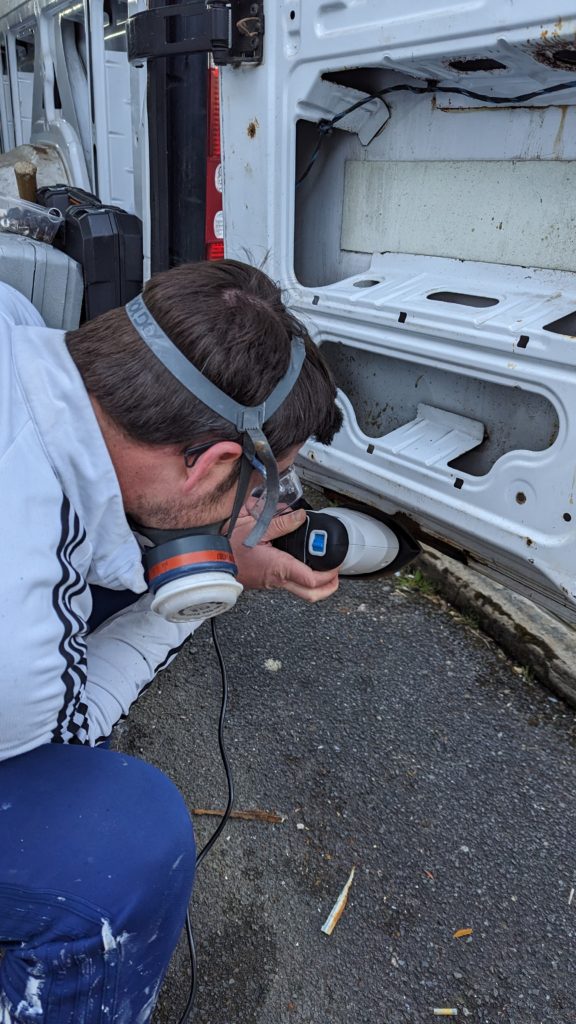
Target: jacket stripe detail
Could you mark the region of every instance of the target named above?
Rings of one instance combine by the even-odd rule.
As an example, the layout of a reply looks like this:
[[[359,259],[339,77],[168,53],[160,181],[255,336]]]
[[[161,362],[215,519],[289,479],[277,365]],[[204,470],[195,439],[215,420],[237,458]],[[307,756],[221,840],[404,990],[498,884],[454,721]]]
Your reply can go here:
[[[72,511],[69,500],[64,494],[60,511],[61,534],[56,554],[61,570],[61,578],[52,590],[52,607],[62,626],[62,634],[57,648],[65,666],[61,678],[64,685],[64,698],[52,735],[52,741],[61,743],[69,741],[72,736],[83,741],[87,728],[87,707],[81,702],[86,682],[86,653],[84,637],[86,627],[81,617],[73,610],[72,601],[86,590],[87,584],[73,565],[72,557],[85,539],[86,533],[81,527],[78,515]]]
[[[157,665],[154,671],[154,677],[159,672],[165,668],[176,654],[181,650],[186,643],[189,638],[190,637],[186,637],[182,643],[175,647],[171,649],[161,663]],[[149,686],[154,680],[153,678],[148,685]]]

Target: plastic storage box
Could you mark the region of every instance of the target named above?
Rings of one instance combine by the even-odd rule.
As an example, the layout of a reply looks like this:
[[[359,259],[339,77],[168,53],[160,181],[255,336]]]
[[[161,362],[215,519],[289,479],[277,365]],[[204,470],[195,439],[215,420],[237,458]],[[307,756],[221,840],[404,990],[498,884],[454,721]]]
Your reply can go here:
[[[66,184],[42,187],[38,192],[38,199],[48,207],[57,207],[63,214],[64,220],[54,244],[80,263],[84,273],[84,301],[82,319],[89,320],[102,313],[125,304],[142,290],[143,277],[142,224],[138,217],[117,207],[102,204],[96,196]]]
[[[76,328],[79,323],[83,297],[83,277],[81,268],[78,263],[65,254],[48,244],[15,234],[0,233],[0,280],[14,287],[32,302],[49,327],[67,330]]]
[[[0,195],[0,232],[15,233],[40,241],[48,243],[52,242],[63,221],[62,213],[56,208],[47,209],[40,205],[28,202],[18,198]]]

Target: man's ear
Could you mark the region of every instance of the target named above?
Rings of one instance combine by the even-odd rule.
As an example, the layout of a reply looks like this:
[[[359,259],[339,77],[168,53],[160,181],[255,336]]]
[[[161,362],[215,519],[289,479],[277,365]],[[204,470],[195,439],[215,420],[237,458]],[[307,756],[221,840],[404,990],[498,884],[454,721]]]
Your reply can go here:
[[[221,441],[214,444],[196,458],[192,467],[185,467],[186,476],[183,489],[187,492],[201,484],[217,484],[228,476],[234,463],[242,457],[243,451],[242,447],[239,443],[231,441]]]

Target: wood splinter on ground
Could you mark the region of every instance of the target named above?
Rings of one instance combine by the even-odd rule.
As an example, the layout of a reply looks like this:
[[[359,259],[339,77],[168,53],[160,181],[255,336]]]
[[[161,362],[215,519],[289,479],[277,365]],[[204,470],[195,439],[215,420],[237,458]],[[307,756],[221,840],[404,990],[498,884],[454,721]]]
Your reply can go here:
[[[244,820],[248,820],[263,821],[268,823],[277,824],[283,823],[287,820],[287,816],[263,810],[253,809],[255,810],[232,810],[229,817]],[[223,817],[225,810],[197,808],[193,808],[190,813],[197,816],[214,816]]]
[[[328,917],[321,928],[322,932],[328,935],[331,935],[345,908],[347,901],[349,892],[355,873],[355,866],[353,866],[347,881],[341,892]]]

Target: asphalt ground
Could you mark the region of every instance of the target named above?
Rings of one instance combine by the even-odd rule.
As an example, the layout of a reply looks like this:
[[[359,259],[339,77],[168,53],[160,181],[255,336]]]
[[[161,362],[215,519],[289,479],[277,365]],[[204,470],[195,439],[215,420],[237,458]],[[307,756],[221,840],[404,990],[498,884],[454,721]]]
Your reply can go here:
[[[279,593],[244,594],[235,610],[218,620],[218,631],[231,682],[226,737],[236,784],[236,808],[274,812],[287,818],[281,824],[234,819],[199,871],[192,910],[199,960],[196,1024],[420,1024],[434,1020],[434,1008],[456,1008],[459,1018],[486,1024],[573,1024],[576,1020],[576,968],[574,964],[576,775],[574,712],[505,658],[493,642],[470,627],[442,601],[386,581],[344,581],[334,598],[313,607]],[[206,624],[134,708],[117,737],[120,748],[157,764],[177,783],[191,808],[223,808],[227,794],[216,741],[221,678]],[[155,1024],[177,1024],[188,994],[188,957],[184,941],[174,957],[154,1019]],[[331,937],[320,930],[354,865],[356,870],[345,909]],[[193,817],[200,846],[218,822],[213,817]]]

